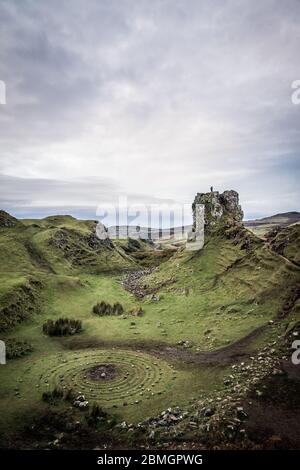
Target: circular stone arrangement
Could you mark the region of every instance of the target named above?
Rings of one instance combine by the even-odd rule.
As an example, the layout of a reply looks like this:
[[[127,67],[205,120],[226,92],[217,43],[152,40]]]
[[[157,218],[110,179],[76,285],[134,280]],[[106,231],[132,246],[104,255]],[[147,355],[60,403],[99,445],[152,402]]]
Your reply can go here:
[[[94,366],[90,369],[87,372],[87,377],[95,381],[112,380],[115,376],[117,372],[116,367],[114,364],[101,364]]]
[[[164,361],[145,353],[114,349],[110,350],[101,350],[86,350],[74,353],[70,352],[46,357],[35,363],[24,375],[23,383],[28,380],[35,381],[35,387],[41,392],[58,387],[68,390],[72,389],[74,393],[84,394],[87,400],[101,404],[108,407],[136,405],[152,398],[170,391],[176,377],[176,372],[173,367]]]

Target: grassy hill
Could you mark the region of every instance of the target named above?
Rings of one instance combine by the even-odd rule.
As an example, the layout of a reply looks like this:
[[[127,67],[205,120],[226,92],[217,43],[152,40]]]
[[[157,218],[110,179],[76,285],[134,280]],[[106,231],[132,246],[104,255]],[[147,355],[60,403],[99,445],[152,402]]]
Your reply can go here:
[[[253,220],[245,221],[244,224],[248,229],[252,230],[255,234],[259,236],[263,236],[276,225],[281,226],[285,226],[290,225],[296,223],[300,221],[300,213],[295,211],[290,212],[281,213],[271,216]]]
[[[42,448],[56,439],[45,432],[36,437],[21,433],[21,424],[44,416],[68,416],[68,422],[75,420],[84,425],[87,413],[73,409],[70,416],[69,405],[58,403],[53,409],[42,401],[42,393],[58,386],[84,392],[90,403],[98,403],[109,415],[109,429],[117,439],[128,439],[128,433],[123,434],[117,424],[126,420],[139,435],[142,428],[135,428],[136,423],[158,415],[164,410],[177,406],[187,414],[177,422],[183,427],[176,431],[185,439],[199,439],[207,419],[201,415],[203,406],[213,406],[215,419],[220,418],[226,407],[218,409],[220,403],[237,406],[248,391],[252,363],[267,349],[274,348],[274,362],[281,351],[278,340],[297,328],[300,312],[299,295],[300,269],[297,265],[298,226],[286,227],[267,243],[240,225],[218,225],[206,234],[204,249],[188,252],[183,245],[167,250],[142,240],[101,241],[95,238],[95,221],[80,221],[68,216],[56,216],[43,219],[6,222],[7,214],[0,229],[0,264],[1,268],[0,313],[1,340],[10,341],[17,339],[31,345],[32,352],[23,357],[9,360],[6,366],[1,367],[0,416],[0,429],[6,428],[5,445],[15,447],[16,430],[31,447],[35,438]],[[49,319],[55,321],[62,317],[80,320],[83,326],[82,333],[65,337],[51,337],[43,334],[43,324]],[[90,367],[96,367],[99,361],[117,368],[111,382],[96,383],[89,377]],[[102,301],[111,304],[120,303],[125,311],[120,315],[95,315],[92,306]],[[262,379],[273,364],[273,359],[263,360],[252,371]],[[155,430],[160,439],[170,440],[171,427],[161,425],[160,431]],[[61,447],[81,446],[74,432],[72,443],[62,442]],[[249,368],[235,376],[241,361]],[[236,380],[240,381],[229,389],[225,382]],[[61,435],[61,421],[52,432]],[[85,426],[85,433],[91,438],[93,430]],[[144,423],[146,441],[151,430]],[[193,420],[199,422],[196,428],[188,423]]]
[[[79,221],[70,216],[54,216],[39,220],[28,220],[18,221],[2,210],[0,220],[0,262],[1,268],[0,277],[1,281],[0,294],[0,331],[14,325],[20,320],[28,317],[29,313],[35,311],[41,300],[42,287],[46,285],[51,277],[58,275],[65,275],[74,276],[78,273],[106,273],[117,272],[135,267],[135,261],[127,255],[125,251],[115,246],[110,240],[100,241],[95,234],[96,221]]]
[[[287,227],[275,227],[265,235],[269,243],[271,248],[277,253],[283,256],[299,266],[300,266],[300,223],[296,223],[291,225]]]
[[[233,236],[229,231],[224,235],[213,233],[207,236],[203,251],[189,252],[182,248],[157,271],[141,280],[146,292],[155,292],[161,299],[156,308],[169,337],[178,340],[186,337],[202,350],[221,347],[249,333],[252,329],[265,324],[271,319],[277,317],[284,307],[295,286],[299,283],[299,269],[282,260],[261,241],[250,234],[251,244],[244,247],[245,238],[250,236],[246,230]],[[184,329],[178,326],[176,318],[184,319]],[[295,247],[291,247],[292,253]]]

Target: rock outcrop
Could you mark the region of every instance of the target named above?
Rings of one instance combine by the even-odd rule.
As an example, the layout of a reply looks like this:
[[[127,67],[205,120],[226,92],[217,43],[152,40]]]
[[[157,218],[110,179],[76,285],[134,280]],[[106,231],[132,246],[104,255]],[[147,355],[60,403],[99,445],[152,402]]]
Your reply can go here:
[[[17,219],[9,214],[5,211],[4,210],[0,210],[0,227],[10,228],[21,224]]]
[[[197,194],[192,205],[194,222],[195,224],[196,210],[196,204],[202,204],[205,208],[204,214],[205,226],[206,229],[214,226],[220,222],[224,222],[228,225],[242,222],[243,218],[243,212],[239,203],[239,196],[237,192],[233,190],[227,190],[220,194],[218,191],[212,191],[205,193],[197,193]]]

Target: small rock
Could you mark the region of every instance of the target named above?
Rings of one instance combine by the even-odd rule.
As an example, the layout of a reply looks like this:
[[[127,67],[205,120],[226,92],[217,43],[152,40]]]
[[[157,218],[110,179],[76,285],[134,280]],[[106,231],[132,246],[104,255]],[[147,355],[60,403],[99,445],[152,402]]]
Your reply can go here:
[[[236,412],[237,410],[237,415],[238,419],[242,420],[247,418],[248,416],[246,412],[244,411],[243,407],[237,407]]]
[[[213,415],[214,414],[214,410],[211,408],[205,408],[203,412],[203,416],[205,417],[209,417]]]

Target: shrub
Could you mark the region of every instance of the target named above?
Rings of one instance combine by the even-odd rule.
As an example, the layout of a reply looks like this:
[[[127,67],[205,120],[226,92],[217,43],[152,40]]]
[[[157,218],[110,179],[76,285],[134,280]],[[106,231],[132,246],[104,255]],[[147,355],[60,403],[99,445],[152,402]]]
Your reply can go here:
[[[86,417],[86,420],[89,426],[94,426],[100,423],[100,422],[104,422],[107,418],[108,415],[107,414],[98,404],[94,403],[89,413]]]
[[[49,391],[43,392],[42,396],[42,400],[45,402],[53,405],[57,403],[58,401],[63,400],[70,402],[72,402],[74,398],[74,395],[73,390],[69,389],[65,391],[57,387],[56,387],[51,391]]]
[[[102,302],[96,304],[93,308],[93,311],[94,313],[102,316],[103,315],[111,315],[112,311],[112,309],[111,305],[103,301],[100,301]]]
[[[64,318],[59,318],[57,321],[49,320],[43,325],[43,330],[44,334],[51,336],[61,336],[72,335],[81,332],[82,328],[82,322],[79,320]]]
[[[93,306],[93,313],[94,313],[101,316],[108,315],[120,315],[124,313],[124,309],[122,305],[118,302],[113,305],[109,305],[111,304],[102,301]]]
[[[53,404],[57,401],[63,399],[64,393],[61,389],[55,388],[53,389],[55,390],[44,392],[43,392],[42,396],[42,400],[48,403]]]
[[[124,313],[124,309],[122,305],[118,302],[114,304],[112,308],[114,316],[115,315],[120,315]]]
[[[69,402],[73,402],[75,397],[75,395],[72,389],[69,389],[65,392],[64,399],[65,400]]]
[[[7,359],[12,359],[16,358],[21,357],[33,351],[33,348],[31,344],[26,341],[17,340],[13,338],[6,340],[6,355]]]

